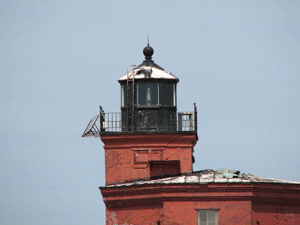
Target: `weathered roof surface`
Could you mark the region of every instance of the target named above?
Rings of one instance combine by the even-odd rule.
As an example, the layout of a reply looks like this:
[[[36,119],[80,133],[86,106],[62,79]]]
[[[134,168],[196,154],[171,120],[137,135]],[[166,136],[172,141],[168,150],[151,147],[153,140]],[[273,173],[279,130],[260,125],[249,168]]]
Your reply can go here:
[[[249,174],[242,174],[238,171],[225,169],[221,169],[217,170],[208,169],[206,170],[198,171],[193,173],[176,176],[167,177],[156,179],[146,179],[132,182],[117,184],[109,185],[105,187],[124,187],[140,185],[150,185],[159,184],[163,185],[168,184],[198,184],[219,183],[228,183],[251,184],[259,183],[272,184],[282,184],[286,185],[291,184],[295,184],[300,185],[300,182],[299,182],[269,178],[260,177]]]
[[[147,66],[138,66],[134,71],[130,71],[127,75],[127,73],[118,80],[121,81],[128,79],[132,79],[134,74],[134,79],[145,79],[149,78],[154,79],[164,79],[180,81],[179,80],[177,77],[170,73],[164,70],[156,68],[157,67]]]

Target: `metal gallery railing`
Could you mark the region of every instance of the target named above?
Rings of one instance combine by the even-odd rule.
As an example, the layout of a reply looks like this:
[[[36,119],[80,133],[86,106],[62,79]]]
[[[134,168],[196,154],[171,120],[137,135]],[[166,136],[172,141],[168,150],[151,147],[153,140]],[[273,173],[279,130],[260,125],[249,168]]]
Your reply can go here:
[[[101,106],[100,108],[100,133],[129,132],[197,132],[197,110],[195,105],[194,108],[194,112],[174,112],[147,111],[138,111],[129,113],[123,112],[105,112]]]

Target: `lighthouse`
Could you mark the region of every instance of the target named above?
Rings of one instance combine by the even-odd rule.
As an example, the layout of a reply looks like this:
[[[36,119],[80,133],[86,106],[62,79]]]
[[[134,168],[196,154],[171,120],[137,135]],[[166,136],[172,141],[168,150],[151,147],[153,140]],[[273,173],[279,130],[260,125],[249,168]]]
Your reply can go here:
[[[198,139],[197,132],[197,109],[195,103],[192,111],[177,112],[177,86],[179,79],[155,63],[152,57],[155,50],[148,44],[143,50],[144,58],[142,64],[130,66],[118,80],[121,91],[120,112],[106,112],[101,105],[99,115],[94,116],[90,121],[82,136],[86,137],[93,136],[100,138],[104,145],[105,159],[105,185],[100,188],[106,208],[106,224],[133,225],[171,225],[196,224],[200,225],[237,224],[241,225],[276,224],[289,224],[298,225],[300,220],[300,182],[259,177],[230,169],[206,169],[198,171],[193,171],[194,155],[194,147]]]
[[[84,132],[83,137],[88,136],[99,136],[104,144],[105,158],[105,171],[106,185],[122,183],[140,179],[152,179],[156,177],[160,177],[192,172],[194,159],[193,154],[193,148],[197,141],[197,110],[195,104],[192,112],[177,112],[177,86],[179,79],[173,74],[168,72],[153,61],[152,56],[154,52],[153,48],[148,44],[143,50],[143,52],[145,58],[141,64],[137,66],[130,66],[126,73],[123,74],[118,81],[121,89],[121,101],[120,112],[115,113],[105,112],[104,107],[100,106],[100,113],[92,119]]]

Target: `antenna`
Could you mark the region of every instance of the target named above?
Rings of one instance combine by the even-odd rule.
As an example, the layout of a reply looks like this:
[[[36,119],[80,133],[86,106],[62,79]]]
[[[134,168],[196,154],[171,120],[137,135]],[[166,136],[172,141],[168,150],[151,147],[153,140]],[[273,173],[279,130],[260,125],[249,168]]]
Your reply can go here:
[[[147,38],[148,44],[149,47],[149,33],[148,36],[148,40]]]

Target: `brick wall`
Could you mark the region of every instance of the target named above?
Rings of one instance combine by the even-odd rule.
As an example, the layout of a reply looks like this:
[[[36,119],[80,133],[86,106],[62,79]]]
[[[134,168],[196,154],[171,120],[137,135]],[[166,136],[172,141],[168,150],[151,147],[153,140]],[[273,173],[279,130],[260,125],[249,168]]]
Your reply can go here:
[[[161,208],[151,207],[144,208],[140,207],[142,208],[137,208],[129,210],[106,210],[106,225],[157,225],[157,221],[161,221],[162,210]]]
[[[300,225],[300,198],[299,187],[295,185],[285,186],[278,184],[241,184],[215,183],[217,184],[188,185],[182,184],[154,185],[138,185],[119,187],[105,187],[101,188],[102,195],[107,208],[107,219],[112,222],[114,218],[117,222],[113,225],[123,224],[142,225],[197,225],[198,213],[199,210],[218,210],[218,225]],[[112,224],[108,221],[107,224]]]
[[[116,134],[114,135],[110,135],[102,136],[101,138],[104,143],[105,155],[106,184],[117,183],[137,179],[146,178],[150,177],[150,161],[174,161],[178,160],[180,163],[180,173],[192,172],[192,160],[193,148],[196,142],[196,135],[194,134],[147,134],[132,134],[128,135],[124,134]],[[176,171],[173,169],[166,169],[165,171]]]
[[[161,225],[197,225],[198,211],[200,209],[217,209],[218,211],[219,225],[251,225],[251,203],[242,201],[228,201],[223,202],[219,201],[195,201],[197,202],[189,201],[167,201],[163,203],[163,208],[158,208],[154,206],[145,208],[142,207],[121,209],[111,209],[107,210],[107,225],[113,224],[116,225],[122,224],[143,225],[157,225],[157,221],[159,221]],[[261,223],[264,224],[271,224],[269,223]]]
[[[297,207],[297,205],[291,206],[281,206],[279,201],[277,205],[264,205],[254,204],[252,208],[253,209],[252,214],[252,224],[255,225],[262,225],[266,224],[279,225],[300,225],[300,201]]]
[[[197,215],[198,210],[204,210],[211,209],[218,210],[219,225],[251,225],[251,205],[250,201],[194,201],[182,201],[180,202],[164,202],[164,215],[167,219],[168,222],[162,224],[184,224],[188,225],[193,224],[197,225],[198,213]]]

